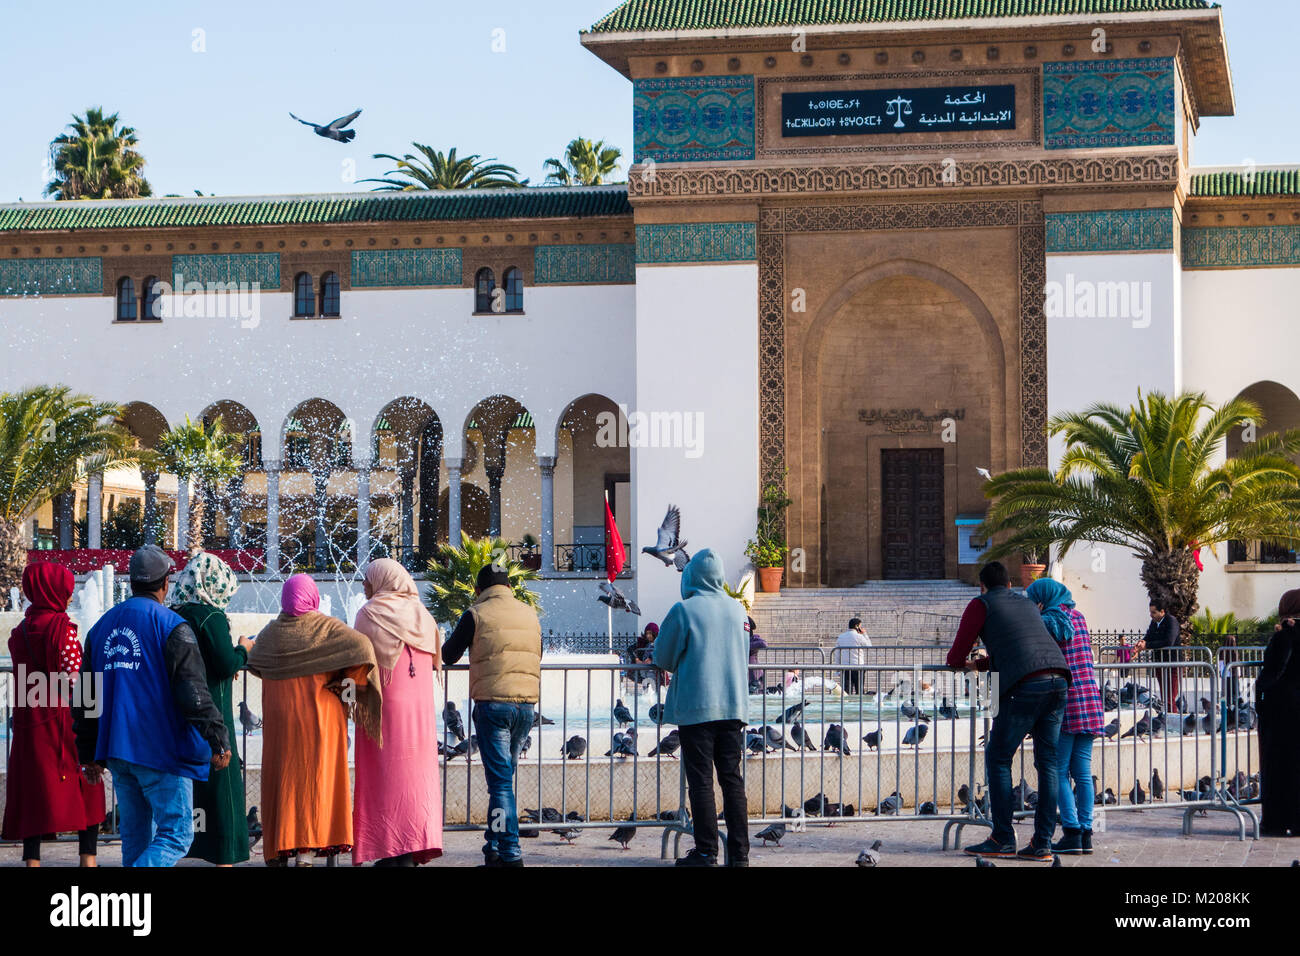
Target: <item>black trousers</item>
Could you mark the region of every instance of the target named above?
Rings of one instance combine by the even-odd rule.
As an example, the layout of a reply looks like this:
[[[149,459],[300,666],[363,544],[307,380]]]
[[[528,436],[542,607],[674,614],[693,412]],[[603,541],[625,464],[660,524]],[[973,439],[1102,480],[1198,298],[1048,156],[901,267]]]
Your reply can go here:
[[[723,793],[723,810],[727,831],[728,861],[748,861],[749,851],[747,803],[741,769],[744,723],[738,719],[680,726],[679,731],[696,847],[700,854],[718,857],[719,839],[713,781],[714,769]]]
[[[95,825],[78,832],[79,855],[96,855],[99,826]],[[44,837],[36,836],[23,839],[22,861],[30,860],[41,861],[41,843]],[[49,839],[53,840],[55,835],[49,835]]]

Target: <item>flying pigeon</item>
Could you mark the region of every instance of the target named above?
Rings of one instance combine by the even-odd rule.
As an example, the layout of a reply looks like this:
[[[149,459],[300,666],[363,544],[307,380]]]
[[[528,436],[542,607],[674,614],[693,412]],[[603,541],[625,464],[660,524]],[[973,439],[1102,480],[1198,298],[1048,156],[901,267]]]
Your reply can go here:
[[[976,471],[985,481],[990,481],[994,478],[989,469],[977,466]]]
[[[246,733],[251,733],[263,726],[263,720],[253,713],[244,700],[241,700],[239,707],[239,719],[243,728]]]
[[[777,847],[780,847],[780,842],[786,835],[786,828],[784,824],[780,823],[774,823],[760,830],[756,835],[757,838],[763,841],[764,845],[771,843],[775,843]]]
[[[334,120],[330,123],[325,125],[317,124],[304,120],[290,112],[290,116],[297,121],[312,128],[318,136],[345,143],[349,142],[356,137],[356,130],[345,129],[361,114],[362,110],[358,109],[352,113]]]
[[[674,505],[669,505],[666,515],[656,533],[656,543],[653,547],[647,546],[642,548],[642,552],[652,555],[663,562],[666,567],[675,567],[680,573],[689,560],[689,555],[685,550],[686,541],[680,538],[680,510]]]
[[[882,846],[882,841],[876,840],[869,849],[864,849],[858,856],[855,861],[859,867],[874,867],[878,866],[880,859],[879,852]]]
[[[668,756],[674,756],[680,745],[679,731],[675,729],[662,739],[661,739],[657,746],[649,752],[649,756],[663,755]]]
[[[456,737],[457,741],[463,741],[466,737],[465,727],[461,713],[457,709],[454,701],[448,700],[444,706],[443,717],[444,728]]]
[[[779,723],[786,723],[794,720],[800,716],[807,701],[802,701],[785,709],[782,715],[775,721]]]
[[[633,716],[622,699],[617,699],[616,704],[613,710],[613,716],[616,721],[621,724],[631,724],[635,722]]]
[[[599,585],[599,589],[604,593],[598,596],[598,600],[616,610],[626,611],[639,617],[641,613],[639,606],[633,601],[628,598],[612,583],[602,580]]]
[[[579,759],[586,753],[587,745],[587,741],[580,735],[574,735],[568,739],[562,747],[561,752],[561,756],[565,759]]]

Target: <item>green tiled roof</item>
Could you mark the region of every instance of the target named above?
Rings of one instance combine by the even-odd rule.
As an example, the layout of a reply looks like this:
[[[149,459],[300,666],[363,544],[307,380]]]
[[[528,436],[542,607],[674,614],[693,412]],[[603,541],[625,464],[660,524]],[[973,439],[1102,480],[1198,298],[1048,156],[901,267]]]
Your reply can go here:
[[[1191,178],[1191,195],[1199,197],[1279,196],[1300,196],[1300,169],[1281,170],[1273,169],[1260,169],[1250,173],[1240,170],[1193,174]]]
[[[178,227],[287,225],[407,221],[443,221],[603,217],[632,214],[625,185],[585,187],[533,187],[518,189],[462,190],[227,198],[219,197],[119,200],[82,200],[0,205],[0,232],[27,230],[69,230]]]
[[[1206,0],[628,0],[592,26],[589,33],[644,32],[731,28],[777,27],[1014,17],[1087,15],[1209,10],[1219,6]]]

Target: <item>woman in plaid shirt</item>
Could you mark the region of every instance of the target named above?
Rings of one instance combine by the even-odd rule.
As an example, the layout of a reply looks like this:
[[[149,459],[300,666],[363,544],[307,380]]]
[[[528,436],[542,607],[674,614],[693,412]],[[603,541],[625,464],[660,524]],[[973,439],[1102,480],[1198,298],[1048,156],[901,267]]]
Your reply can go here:
[[[1058,745],[1059,809],[1064,837],[1051,848],[1061,854],[1092,854],[1092,824],[1095,795],[1092,774],[1092,752],[1095,738],[1102,734],[1105,722],[1102,698],[1093,665],[1093,654],[1085,618],[1076,608],[1070,591],[1054,579],[1044,578],[1033,582],[1025,593],[1040,608],[1045,626],[1060,645],[1071,671],[1072,679]],[[1071,777],[1075,785],[1071,791]]]

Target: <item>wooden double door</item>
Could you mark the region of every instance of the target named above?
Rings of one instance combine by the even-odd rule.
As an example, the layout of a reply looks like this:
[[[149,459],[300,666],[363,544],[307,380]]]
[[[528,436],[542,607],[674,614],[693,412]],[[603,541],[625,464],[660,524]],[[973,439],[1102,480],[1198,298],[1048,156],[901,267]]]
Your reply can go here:
[[[943,579],[945,574],[944,449],[882,449],[882,577],[887,580]]]

